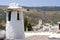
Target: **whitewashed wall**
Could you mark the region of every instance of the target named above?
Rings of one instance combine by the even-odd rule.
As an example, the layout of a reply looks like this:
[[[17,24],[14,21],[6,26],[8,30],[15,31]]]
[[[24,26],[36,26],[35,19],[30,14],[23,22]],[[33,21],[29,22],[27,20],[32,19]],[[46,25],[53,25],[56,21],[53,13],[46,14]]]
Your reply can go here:
[[[7,18],[6,29],[6,39],[24,39],[24,26],[23,13],[21,12],[20,11],[19,16],[20,20],[17,20],[17,11],[12,11],[11,14],[11,21],[8,21],[8,12],[6,18]]]

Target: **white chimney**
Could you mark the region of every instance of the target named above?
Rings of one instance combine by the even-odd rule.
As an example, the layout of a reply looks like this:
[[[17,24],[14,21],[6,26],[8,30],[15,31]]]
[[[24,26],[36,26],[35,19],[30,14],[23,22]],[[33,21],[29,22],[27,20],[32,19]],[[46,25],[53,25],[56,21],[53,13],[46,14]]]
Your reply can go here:
[[[25,36],[24,38],[24,20],[23,16],[22,7],[15,3],[11,3],[6,11],[7,11],[6,15],[7,13],[6,20],[6,39],[15,40],[24,40]]]

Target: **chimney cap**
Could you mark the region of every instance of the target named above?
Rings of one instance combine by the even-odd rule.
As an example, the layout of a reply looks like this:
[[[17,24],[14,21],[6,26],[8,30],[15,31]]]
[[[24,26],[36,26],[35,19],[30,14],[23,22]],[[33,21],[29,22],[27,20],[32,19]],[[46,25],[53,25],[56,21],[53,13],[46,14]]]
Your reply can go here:
[[[18,5],[20,4],[15,3],[11,3],[8,8],[9,9],[15,9],[22,8],[22,7]]]

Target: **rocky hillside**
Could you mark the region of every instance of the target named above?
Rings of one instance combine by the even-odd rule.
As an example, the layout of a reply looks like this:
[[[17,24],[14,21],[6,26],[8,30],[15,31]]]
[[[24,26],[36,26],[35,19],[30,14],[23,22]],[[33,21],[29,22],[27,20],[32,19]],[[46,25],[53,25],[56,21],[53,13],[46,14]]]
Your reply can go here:
[[[39,24],[38,23],[38,21],[41,20],[44,22],[42,23],[48,23],[46,22],[51,23],[58,23],[56,22],[60,21],[60,7],[48,7],[50,6],[46,7],[47,6],[43,7],[24,7],[23,5],[23,7],[25,11],[24,12],[24,16],[27,17],[29,22],[33,25]],[[0,6],[0,17],[0,21],[5,20],[5,16],[6,16],[5,12],[2,10],[1,9],[7,8],[7,6]]]
[[[23,13],[28,17],[29,22],[33,25],[39,24],[38,23],[38,21],[41,20],[44,22],[42,23],[53,23],[51,24],[56,23],[59,21],[60,21],[60,7],[23,7],[28,10],[26,11],[28,12]]]

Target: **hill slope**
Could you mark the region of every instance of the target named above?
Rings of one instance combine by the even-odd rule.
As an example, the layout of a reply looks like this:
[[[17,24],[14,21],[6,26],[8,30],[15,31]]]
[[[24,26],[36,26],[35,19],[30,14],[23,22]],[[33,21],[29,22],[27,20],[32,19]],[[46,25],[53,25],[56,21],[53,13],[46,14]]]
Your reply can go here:
[[[29,22],[33,25],[35,25],[39,23],[37,22],[41,19],[43,22],[44,23],[48,23],[46,22],[51,23],[58,23],[56,22],[60,21],[60,7],[45,7],[47,6],[43,7],[24,7],[23,5],[23,8],[27,11],[24,11],[24,16],[27,17]],[[2,10],[1,9],[7,8],[7,6],[0,6],[0,16],[0,20],[7,20],[5,18],[6,16],[5,12]],[[2,15],[2,16],[1,17],[1,15]]]

